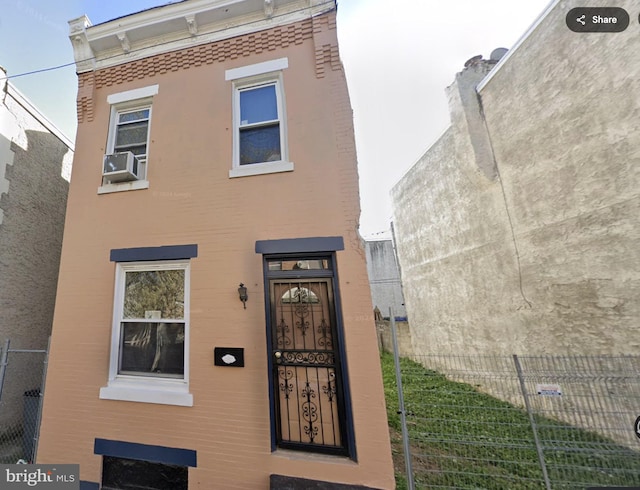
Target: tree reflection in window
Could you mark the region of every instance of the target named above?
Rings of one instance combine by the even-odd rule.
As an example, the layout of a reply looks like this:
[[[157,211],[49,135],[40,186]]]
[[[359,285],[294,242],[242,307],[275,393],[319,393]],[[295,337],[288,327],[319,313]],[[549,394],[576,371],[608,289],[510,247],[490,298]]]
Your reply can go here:
[[[122,327],[122,337],[120,374],[148,374],[153,373],[160,376],[175,377],[182,377],[184,373],[184,354],[185,326],[181,323],[149,323],[123,322]]]
[[[123,313],[121,324],[120,355],[119,374],[148,375],[171,377],[184,377],[185,322],[185,269],[163,269],[143,271],[127,271],[125,279]]]
[[[184,319],[184,292],[185,270],[156,270],[154,271],[134,271],[126,273],[124,312],[124,318],[131,319],[139,319],[150,318],[145,312],[150,311],[160,311],[160,318],[177,319]]]

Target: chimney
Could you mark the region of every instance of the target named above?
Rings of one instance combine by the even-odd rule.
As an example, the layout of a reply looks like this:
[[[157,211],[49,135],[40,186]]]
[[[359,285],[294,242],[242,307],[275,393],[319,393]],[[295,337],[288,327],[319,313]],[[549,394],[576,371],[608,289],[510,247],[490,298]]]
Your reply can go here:
[[[457,108],[455,102],[459,101],[466,124],[471,145],[474,151],[476,163],[488,179],[493,180],[497,177],[497,169],[489,135],[481,105],[479,95],[476,90],[477,86],[504,55],[508,51],[504,48],[498,48],[491,53],[490,59],[486,60],[480,55],[470,58],[464,65],[463,71],[456,74],[455,81],[448,89],[450,101],[450,109],[453,117]]]
[[[1,98],[1,104],[5,104],[6,99],[8,92],[8,87],[9,83],[7,71],[4,67],[0,65],[0,76]]]

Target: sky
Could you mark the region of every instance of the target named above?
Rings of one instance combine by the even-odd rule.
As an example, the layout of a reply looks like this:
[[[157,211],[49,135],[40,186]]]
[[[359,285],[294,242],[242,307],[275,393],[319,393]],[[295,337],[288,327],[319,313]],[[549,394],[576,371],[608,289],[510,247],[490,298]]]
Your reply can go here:
[[[338,0],[338,33],[341,56],[345,69],[353,111],[359,170],[361,207],[360,232],[367,238],[389,229],[392,215],[389,191],[450,124],[445,90],[467,60],[479,54],[487,58],[496,47],[511,48],[549,4],[547,0]],[[12,83],[49,119],[74,142],[76,127],[75,100],[77,89],[73,52],[68,36],[68,21],[86,14],[94,25],[148,8],[171,3],[166,0],[2,0],[3,7],[0,11],[0,63],[7,71]],[[59,69],[22,76],[17,75],[68,64]]]

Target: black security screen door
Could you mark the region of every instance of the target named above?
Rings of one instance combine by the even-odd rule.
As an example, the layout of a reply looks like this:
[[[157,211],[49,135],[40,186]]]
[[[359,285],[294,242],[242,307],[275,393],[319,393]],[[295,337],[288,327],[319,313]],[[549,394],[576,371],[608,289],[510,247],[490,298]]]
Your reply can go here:
[[[269,280],[271,341],[275,411],[276,443],[278,447],[336,454],[347,454],[345,430],[344,400],[336,324],[336,312],[331,278],[315,277],[273,279]],[[316,262],[322,268],[328,264],[323,261],[297,261],[311,269]],[[318,271],[306,270],[306,274]]]

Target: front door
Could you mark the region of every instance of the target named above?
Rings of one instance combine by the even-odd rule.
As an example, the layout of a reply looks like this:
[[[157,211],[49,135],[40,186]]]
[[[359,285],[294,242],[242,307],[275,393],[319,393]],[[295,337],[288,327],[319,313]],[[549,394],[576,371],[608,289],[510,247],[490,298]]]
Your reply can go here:
[[[338,343],[334,294],[331,277],[305,277],[293,279],[269,279],[271,330],[271,341],[275,411],[276,443],[279,447],[347,455],[345,428],[343,385]]]

